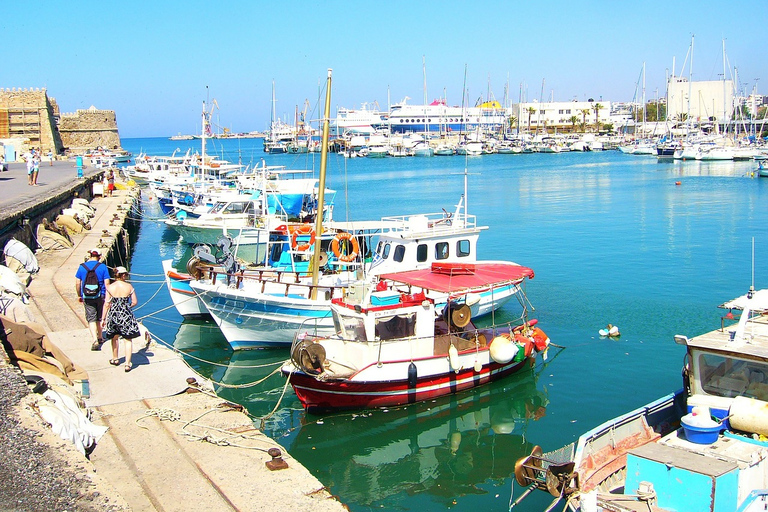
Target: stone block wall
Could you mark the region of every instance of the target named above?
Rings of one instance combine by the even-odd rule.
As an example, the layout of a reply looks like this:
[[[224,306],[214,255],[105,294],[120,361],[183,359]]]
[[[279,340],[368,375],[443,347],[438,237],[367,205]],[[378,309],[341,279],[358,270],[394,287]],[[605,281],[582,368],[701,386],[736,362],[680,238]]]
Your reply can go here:
[[[60,116],[59,129],[63,146],[73,153],[80,153],[88,149],[93,149],[100,146],[107,149],[120,149],[121,147],[115,112],[110,110],[99,110],[92,106],[86,110],[79,110],[74,113],[65,113]]]

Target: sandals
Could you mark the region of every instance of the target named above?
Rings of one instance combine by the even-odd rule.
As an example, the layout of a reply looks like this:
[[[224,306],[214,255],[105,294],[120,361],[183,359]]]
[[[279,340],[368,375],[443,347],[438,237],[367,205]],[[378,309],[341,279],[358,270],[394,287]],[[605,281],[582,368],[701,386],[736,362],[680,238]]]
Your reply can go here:
[[[117,366],[120,364],[119,361],[119,359],[110,359],[109,362],[110,365]]]
[[[132,365],[130,364],[126,364],[124,370],[126,373],[131,371],[132,367]]]

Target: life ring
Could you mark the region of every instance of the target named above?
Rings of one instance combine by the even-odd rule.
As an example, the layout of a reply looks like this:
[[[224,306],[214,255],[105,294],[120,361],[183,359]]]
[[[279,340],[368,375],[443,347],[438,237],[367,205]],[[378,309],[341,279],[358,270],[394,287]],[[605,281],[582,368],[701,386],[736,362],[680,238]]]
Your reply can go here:
[[[332,241],[331,247],[334,254],[340,262],[350,262],[355,260],[359,254],[360,248],[358,240],[349,232],[338,232]],[[341,245],[342,240],[349,240],[352,246],[352,251],[348,254],[342,254]]]
[[[304,224],[294,230],[291,239],[291,248],[297,251],[302,252],[306,251],[315,244],[315,230],[310,224]],[[305,243],[299,243],[298,238],[301,235],[309,235],[309,241]]]

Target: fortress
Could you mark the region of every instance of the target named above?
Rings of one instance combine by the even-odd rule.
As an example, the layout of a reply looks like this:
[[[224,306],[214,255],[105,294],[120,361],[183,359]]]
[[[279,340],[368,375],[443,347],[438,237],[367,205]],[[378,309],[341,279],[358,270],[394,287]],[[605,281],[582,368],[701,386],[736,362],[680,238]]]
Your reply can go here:
[[[91,107],[86,110],[78,110],[74,113],[61,114],[55,99],[48,96],[45,88],[37,89],[6,88],[0,90],[0,142],[4,147],[6,160],[17,160],[21,154],[32,148],[39,148],[44,155],[50,150],[56,155],[69,154],[79,154],[99,146],[110,149],[117,149],[121,147],[115,112],[110,110],[101,110]]]

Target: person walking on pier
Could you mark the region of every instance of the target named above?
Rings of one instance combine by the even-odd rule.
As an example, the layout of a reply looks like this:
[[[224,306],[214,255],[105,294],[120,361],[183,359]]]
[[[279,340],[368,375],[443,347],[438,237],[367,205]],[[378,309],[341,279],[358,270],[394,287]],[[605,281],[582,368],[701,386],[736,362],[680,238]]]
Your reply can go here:
[[[115,270],[115,281],[108,286],[102,317],[104,339],[111,339],[112,357],[109,362],[114,366],[119,365],[119,343],[118,338],[122,337],[125,341],[125,372],[129,372],[132,368],[131,360],[133,349],[132,340],[140,336],[139,326],[131,308],[137,305],[137,296],[134,288],[127,282],[128,272],[125,267],[119,266]]]
[[[50,166],[53,166],[53,152],[50,148],[47,155],[48,155]]]
[[[33,161],[32,184],[34,186],[38,186],[37,182],[39,171],[40,166],[41,158],[39,151],[35,151],[33,154]]]
[[[25,159],[28,175],[28,185],[32,186],[33,184],[32,178],[33,166],[33,156],[31,151],[27,151],[24,155],[24,161]]]
[[[84,303],[85,314],[93,340],[91,350],[98,351],[103,343],[101,324],[104,299],[106,295],[106,286],[110,284],[110,275],[107,266],[100,262],[101,253],[99,249],[91,249],[88,254],[88,260],[79,265],[76,275],[76,290],[80,302]]]

